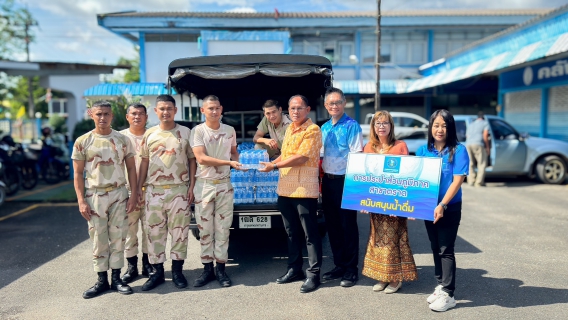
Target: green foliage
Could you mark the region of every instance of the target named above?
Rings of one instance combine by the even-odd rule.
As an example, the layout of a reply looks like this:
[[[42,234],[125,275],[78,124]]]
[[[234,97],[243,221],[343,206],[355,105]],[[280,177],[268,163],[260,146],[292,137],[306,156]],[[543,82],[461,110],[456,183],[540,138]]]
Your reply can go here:
[[[77,123],[74,129],[73,136],[73,141],[74,141],[79,137],[84,134],[96,128],[93,120],[89,118],[90,119],[85,119]]]
[[[66,134],[68,130],[66,123],[66,118],[62,117],[58,115],[54,115],[50,117],[49,122],[50,127],[53,128],[53,132],[56,133],[61,133]]]
[[[14,0],[2,0],[0,3],[0,59],[8,59],[25,53],[26,43],[33,42],[35,37],[29,27],[37,26],[37,22],[26,8],[16,8]]]
[[[11,77],[11,81],[15,82],[15,85],[11,85],[6,91],[6,99],[10,101],[11,107],[10,111],[14,116],[21,106],[25,106],[27,112],[29,107],[28,104],[28,80],[24,77]],[[39,85],[39,77],[34,77],[32,80],[32,87],[35,106],[35,111],[40,112],[44,115],[48,113],[48,105],[46,101],[44,101],[47,90]],[[63,93],[52,90],[52,98],[63,98],[65,97]]]
[[[140,64],[139,53],[136,58],[132,59],[128,59],[124,57],[120,57],[116,65],[121,65],[130,66],[130,68],[124,75],[122,79],[116,79],[116,82],[129,83],[140,82],[140,77],[139,68]],[[136,48],[138,54],[140,49]]]

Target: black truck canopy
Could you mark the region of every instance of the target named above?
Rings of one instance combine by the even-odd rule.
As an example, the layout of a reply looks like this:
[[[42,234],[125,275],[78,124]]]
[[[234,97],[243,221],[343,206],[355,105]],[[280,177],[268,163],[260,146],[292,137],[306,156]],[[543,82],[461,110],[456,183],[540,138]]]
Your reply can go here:
[[[324,57],[307,55],[261,54],[252,55],[232,55],[188,58],[174,60],[169,66],[168,72],[170,84],[179,93],[193,93],[199,100],[210,94],[218,96],[225,111],[242,111],[259,110],[266,99],[278,99],[285,109],[291,95],[300,94],[307,97],[313,110],[318,106],[319,99],[332,84],[332,67],[330,61]]]

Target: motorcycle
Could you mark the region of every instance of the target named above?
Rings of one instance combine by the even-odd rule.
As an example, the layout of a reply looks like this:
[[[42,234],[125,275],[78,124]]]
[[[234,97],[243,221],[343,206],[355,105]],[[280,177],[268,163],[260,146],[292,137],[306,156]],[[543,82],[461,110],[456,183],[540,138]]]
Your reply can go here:
[[[0,180],[3,181],[6,187],[6,195],[10,196],[16,193],[19,189],[22,183],[21,169],[17,164],[23,161],[23,156],[19,154],[14,152],[10,146],[10,141],[11,137],[5,135],[0,141],[0,160],[3,164],[3,171],[0,176]]]
[[[41,149],[41,154],[38,162],[43,179],[49,184],[55,184],[69,177],[69,166],[67,162],[61,161],[65,156],[64,151],[60,147],[44,144]]]
[[[0,206],[2,206],[5,201],[6,197],[6,185],[1,179],[0,182]],[[1,178],[4,174],[4,167],[3,162],[0,158],[0,176]]]

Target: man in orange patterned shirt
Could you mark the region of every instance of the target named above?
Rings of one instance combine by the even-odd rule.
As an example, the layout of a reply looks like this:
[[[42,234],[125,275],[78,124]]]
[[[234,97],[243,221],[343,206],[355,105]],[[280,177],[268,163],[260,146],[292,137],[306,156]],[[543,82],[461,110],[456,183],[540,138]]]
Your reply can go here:
[[[289,112],[292,122],[287,128],[280,156],[272,162],[261,163],[266,167],[260,170],[265,172],[280,169],[280,173],[277,191],[278,195],[278,207],[281,212],[288,238],[288,272],[275,281],[280,284],[306,279],[301,287],[300,292],[305,293],[316,290],[320,284],[320,271],[322,260],[322,246],[319,234],[316,213],[319,194],[319,161],[322,144],[322,136],[320,128],[309,119],[310,108],[307,99],[300,95],[295,95],[289,99]],[[305,234],[309,261],[309,266],[307,270],[307,280],[302,269],[303,259],[302,254],[304,233]]]

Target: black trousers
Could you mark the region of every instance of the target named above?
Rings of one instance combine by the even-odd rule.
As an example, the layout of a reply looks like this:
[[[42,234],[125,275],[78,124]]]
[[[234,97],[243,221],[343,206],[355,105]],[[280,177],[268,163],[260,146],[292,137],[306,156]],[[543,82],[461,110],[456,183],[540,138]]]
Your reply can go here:
[[[341,208],[342,195],[345,178],[330,178],[325,174],[322,183],[322,202],[325,220],[334,262],[335,266],[342,268],[347,271],[358,273],[359,242],[359,231],[357,223],[357,211],[345,209]]]
[[[322,245],[318,230],[317,213],[317,199],[313,198],[294,198],[278,196],[278,205],[288,237],[288,268],[297,271],[302,270],[303,260],[302,254],[304,241],[302,241],[305,234],[305,242],[307,247],[309,266],[306,271],[308,277],[319,277],[322,260]]]
[[[435,224],[431,221],[425,221],[427,233],[430,241],[433,254],[435,274],[435,277],[439,285],[442,285],[442,290],[446,292],[453,298],[455,287],[456,264],[454,250],[455,241],[457,237],[458,230],[461,219],[461,214],[462,202],[457,203],[450,204],[445,212],[443,217]]]

